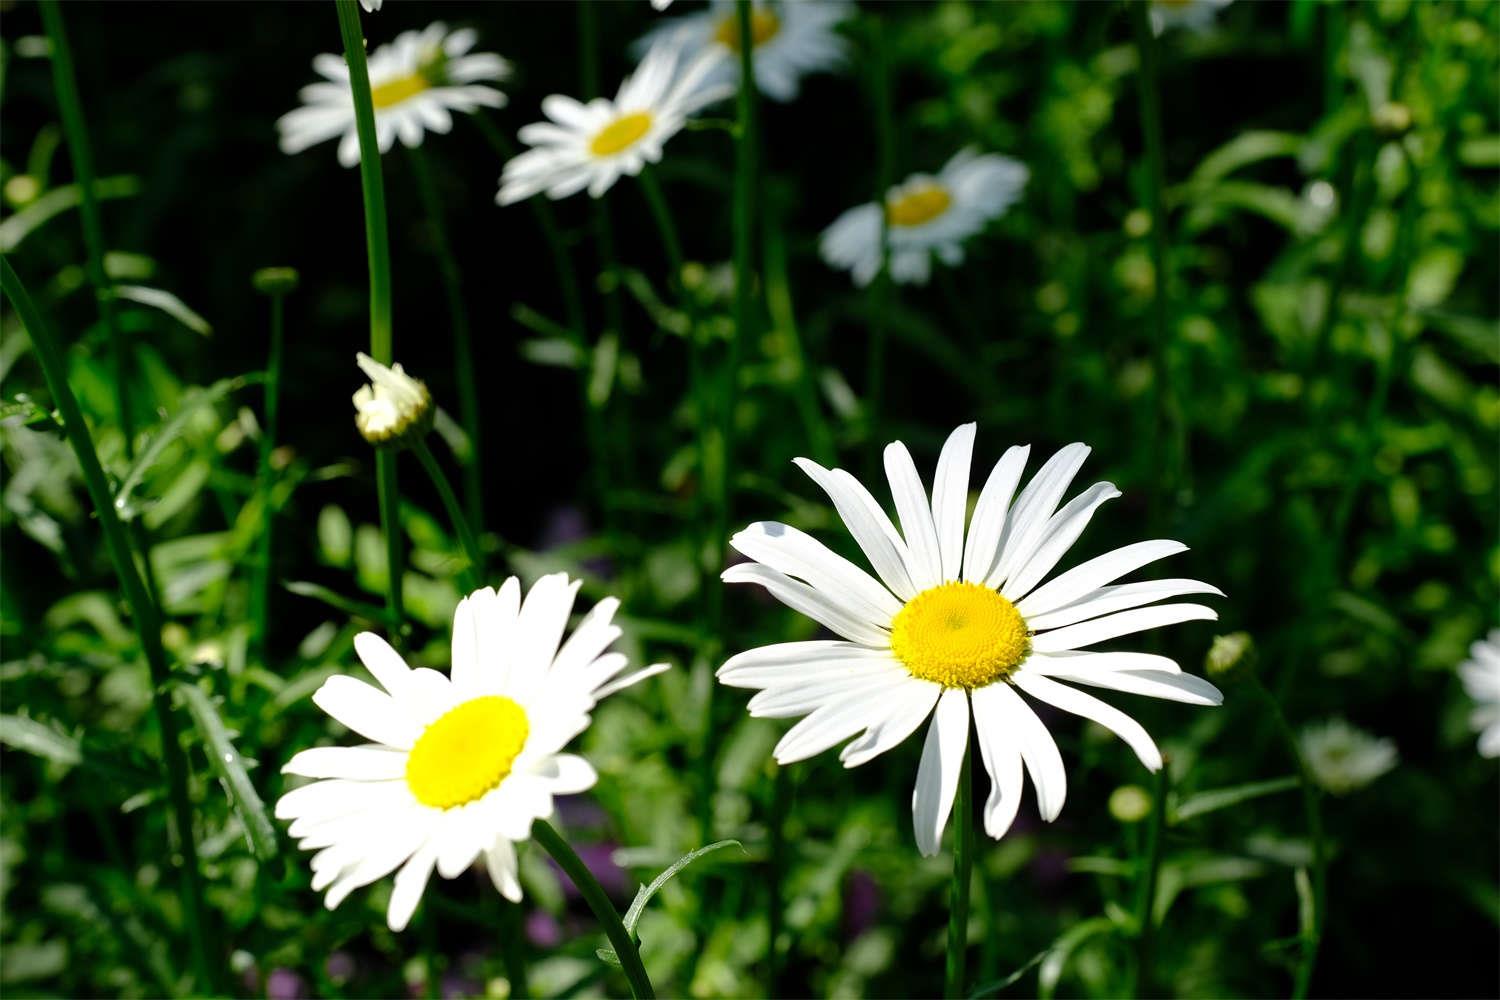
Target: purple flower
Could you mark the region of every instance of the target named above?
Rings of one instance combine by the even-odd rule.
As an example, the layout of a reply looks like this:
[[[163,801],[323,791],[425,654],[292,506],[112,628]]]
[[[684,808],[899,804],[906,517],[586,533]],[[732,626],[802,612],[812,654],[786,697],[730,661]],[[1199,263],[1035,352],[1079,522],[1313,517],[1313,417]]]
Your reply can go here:
[[[550,949],[561,943],[563,935],[561,927],[556,919],[550,914],[542,910],[531,910],[524,919],[524,930],[527,940],[537,948]]]
[[[352,955],[344,951],[335,951],[329,955],[325,963],[325,973],[330,980],[339,985],[346,983],[353,977],[356,970],[356,964]]]
[[[842,923],[846,941],[852,941],[876,924],[883,901],[879,885],[873,875],[860,869],[850,871],[844,885]]]
[[[293,970],[279,967],[272,971],[266,980],[266,992],[267,1000],[303,1000],[308,994],[305,982],[301,976]]]

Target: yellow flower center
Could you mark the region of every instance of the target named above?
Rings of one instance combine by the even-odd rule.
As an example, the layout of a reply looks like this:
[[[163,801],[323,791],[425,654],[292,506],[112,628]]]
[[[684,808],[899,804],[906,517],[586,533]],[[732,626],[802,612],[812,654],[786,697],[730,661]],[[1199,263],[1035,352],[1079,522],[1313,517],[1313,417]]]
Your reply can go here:
[[[891,648],[913,676],[951,687],[975,688],[985,686],[1008,675],[1028,656],[1031,647],[1027,623],[1013,605],[996,591],[975,583],[951,582],[925,590],[907,602],[892,622]]]
[[[387,108],[405,101],[430,88],[432,82],[420,72],[396,78],[372,88],[371,94],[373,106],[378,109]]]
[[[780,20],[776,14],[768,9],[758,7],[751,12],[751,34],[752,48],[759,47],[780,31]],[[735,52],[740,51],[740,29],[737,14],[730,14],[719,22],[715,32],[715,40]]]
[[[457,705],[428,726],[409,753],[405,778],[414,796],[425,805],[446,809],[472,802],[498,785],[509,773],[527,738],[529,729],[526,713],[514,700],[503,696],[482,696]]]
[[[632,146],[648,132],[653,123],[653,116],[647,110],[625,114],[608,124],[596,134],[590,145],[591,152],[596,156],[609,156],[620,152]]]
[[[944,214],[952,204],[952,198],[945,188],[935,184],[929,184],[914,188],[896,198],[887,198],[886,213],[889,224],[895,226],[913,227],[924,224]]]

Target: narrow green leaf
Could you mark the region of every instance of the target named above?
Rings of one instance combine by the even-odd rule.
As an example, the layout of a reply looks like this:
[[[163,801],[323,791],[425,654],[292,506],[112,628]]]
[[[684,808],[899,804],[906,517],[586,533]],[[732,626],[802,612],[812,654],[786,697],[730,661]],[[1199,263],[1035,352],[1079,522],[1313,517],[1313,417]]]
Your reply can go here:
[[[624,928],[634,937],[634,929],[650,899],[675,876],[686,867],[706,855],[734,845],[744,853],[743,845],[738,840],[726,839],[695,850],[681,857],[654,879],[650,884],[639,889],[623,920]],[[598,958],[617,967],[620,963],[617,955],[613,948],[602,948],[597,950]]]
[[[1068,961],[1076,950],[1092,937],[1111,932],[1115,925],[1109,918],[1100,916],[1077,924],[1058,937],[1048,950],[1041,964],[1038,979],[1038,996],[1045,999],[1053,996]]]
[[[204,336],[212,335],[212,326],[200,315],[194,311],[175,295],[162,289],[136,285],[116,285],[113,290],[117,297],[156,309],[176,320],[189,330]]]
[[[252,851],[257,858],[264,860],[273,857],[277,851],[276,833],[263,803],[256,790],[214,704],[200,688],[191,683],[179,682],[175,686],[204,742],[209,760],[246,834]]]
[[[294,594],[320,601],[338,610],[351,617],[363,619],[373,623],[386,623],[386,613],[382,608],[344,596],[325,586],[308,581],[289,581],[284,584],[285,589]]]
[[[184,433],[188,423],[200,408],[218,401],[232,392],[251,384],[263,381],[265,377],[259,373],[222,379],[203,389],[192,392],[186,397],[176,413],[164,424],[140,452],[115,493],[115,507],[122,513],[130,509],[130,494],[141,482],[153,464],[167,447]]]
[[[1234,806],[1243,802],[1297,788],[1300,780],[1295,776],[1287,776],[1196,793],[1182,800],[1170,814],[1169,825],[1176,825],[1202,815]]]
[[[81,189],[75,184],[52,189],[22,210],[12,215],[0,224],[0,253],[12,253],[24,239],[41,226],[63,212],[78,206],[81,200]],[[94,193],[99,200],[116,199],[133,196],[140,190],[140,181],[132,176],[116,176],[97,180],[94,186]]]
[[[43,723],[24,715],[0,715],[0,742],[15,749],[65,765],[78,765],[82,760],[82,752],[78,740],[62,733]]]

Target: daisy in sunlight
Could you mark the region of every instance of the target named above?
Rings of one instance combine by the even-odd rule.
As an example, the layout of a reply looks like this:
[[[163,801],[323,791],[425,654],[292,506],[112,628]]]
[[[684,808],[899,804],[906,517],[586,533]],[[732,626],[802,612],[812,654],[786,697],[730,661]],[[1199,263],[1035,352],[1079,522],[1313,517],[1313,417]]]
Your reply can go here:
[[[533,822],[552,816],[555,797],[592,788],[597,776],[589,762],[562,749],[589,726],[591,709],[605,697],[668,668],[662,663],[619,677],[628,665],[624,654],[606,651],[621,633],[611,620],[619,602],[609,597],[593,607],[566,641],[562,642],[579,584],[562,573],[541,577],[523,598],[517,578],[469,595],[454,612],[451,673],[409,668],[393,647],[371,632],[355,638],[356,653],[380,687],[348,675],[331,676],[312,697],[316,705],[369,743],[350,747],[319,747],[297,753],[282,772],[318,780],[286,793],[274,809],[303,850],[312,850],[312,886],[332,909],[356,889],[396,872],[386,920],[393,931],[407,926],[434,867],[443,878],[456,878],[482,856],[497,890],[514,902],[521,898],[514,843],[529,839]]]
[[[905,740],[930,717],[913,796],[915,836],[922,855],[935,855],[950,814],[973,719],[979,754],[992,782],[982,821],[990,837],[1001,838],[1017,815],[1025,773],[1029,773],[1044,820],[1057,818],[1066,795],[1066,773],[1056,744],[1027,697],[1093,721],[1122,737],[1149,770],[1161,768],[1163,758],[1145,729],[1123,712],[1072,685],[1083,685],[1200,705],[1221,704],[1220,691],[1161,655],[1091,649],[1117,637],[1175,623],[1218,618],[1213,609],[1194,603],[1156,603],[1189,594],[1222,594],[1209,584],[1185,578],[1116,584],[1118,579],[1147,564],[1187,549],[1178,541],[1152,540],[1121,547],[1047,579],[1103,503],[1121,494],[1111,483],[1099,482],[1058,507],[1091,449],[1077,442],[1062,448],[1018,492],[1030,447],[1011,447],[990,471],[966,528],[974,423],[955,429],[941,452],[930,497],[905,446],[897,441],[885,449],[885,466],[901,528],[897,529],[868,490],[849,473],[800,458],[795,463],[823,489],[877,574],[873,576],[794,527],[774,522],[755,523],[731,538],[731,545],[753,561],[724,570],[724,581],[755,584],[838,635],[839,639],[784,643],[741,652],[718,669],[723,684],[758,690],[748,704],[753,717],[801,718],[774,748],[779,765],[808,758],[852,738],[839,755],[846,768],[863,764]]]
[[[503,107],[506,95],[483,81],[501,81],[511,73],[509,63],[496,54],[470,52],[479,36],[470,28],[450,32],[440,21],[421,31],[407,31],[369,53],[368,66],[380,152],[389,152],[397,138],[408,148],[420,145],[426,132],[447,133],[452,129],[452,112],[471,113],[482,107]],[[319,54],[312,65],[324,79],[307,86],[299,94],[304,104],[277,121],[282,152],[294,154],[329,139],[341,137],[337,155],[342,166],[353,167],[359,163],[359,147],[347,65],[341,55]]]
[[[964,259],[963,244],[1019,200],[1030,175],[1026,166],[1008,157],[965,149],[953,157],[936,176],[917,173],[889,191],[883,207],[871,202],[847,210],[822,234],[821,255],[830,266],[850,271],[857,286],[867,286],[880,270],[882,214],[888,231],[891,278],[898,283],[925,284],[930,276],[932,254],[949,266],[958,266]]]
[[[775,101],[788,102],[798,97],[802,76],[839,69],[847,60],[848,46],[837,30],[838,24],[854,15],[854,5],[836,0],[801,0],[783,3],[756,0],[751,11],[751,39],[755,80],[759,91]],[[714,82],[727,81],[737,86],[739,77],[740,28],[734,0],[713,0],[707,10],[667,20],[651,30],[639,43],[648,46],[667,39],[682,45],[689,51],[719,51],[727,57],[717,69]]]
[[[623,81],[613,101],[599,97],[586,104],[560,94],[544,98],[541,109],[550,121],[527,125],[518,132],[521,141],[532,147],[505,164],[496,201],[505,206],[543,192],[555,200],[586,189],[591,197],[601,197],[622,175],[637,176],[646,164],[660,161],[664,144],[684,127],[689,116],[704,106],[731,95],[732,89],[706,83],[722,55],[708,51],[688,60],[678,46],[664,42],[653,47],[633,73]]]

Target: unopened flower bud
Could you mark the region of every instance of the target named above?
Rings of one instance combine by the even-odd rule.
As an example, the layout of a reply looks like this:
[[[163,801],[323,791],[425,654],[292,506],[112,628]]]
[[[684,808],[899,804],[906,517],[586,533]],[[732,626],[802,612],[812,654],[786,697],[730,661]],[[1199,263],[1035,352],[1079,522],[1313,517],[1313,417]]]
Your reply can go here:
[[[1227,677],[1252,665],[1255,653],[1253,640],[1248,632],[1241,631],[1216,637],[1205,658],[1205,671],[1211,677]]]
[[[296,289],[299,279],[298,271],[291,267],[269,267],[256,270],[252,276],[252,284],[256,291],[269,295],[284,295]]]
[[[430,393],[422,381],[408,376],[399,363],[388,367],[359,352],[356,362],[371,380],[371,384],[362,386],[353,396],[358,431],[370,444],[378,446],[398,445],[403,441],[426,433],[433,423],[434,409]]]

